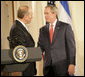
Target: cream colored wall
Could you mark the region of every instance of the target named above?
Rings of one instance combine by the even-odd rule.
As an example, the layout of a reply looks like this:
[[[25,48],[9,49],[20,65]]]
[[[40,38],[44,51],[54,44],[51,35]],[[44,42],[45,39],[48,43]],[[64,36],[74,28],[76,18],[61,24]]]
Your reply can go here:
[[[7,39],[7,37],[9,34],[10,29],[13,23],[13,19],[12,6],[12,1],[1,1],[1,49],[9,49],[9,43]]]
[[[73,28],[75,36],[76,44],[76,60],[77,58],[76,63],[76,70],[75,75],[80,76],[84,76],[84,1],[70,1],[69,4],[72,18]]]
[[[75,75],[82,76],[84,75],[84,2],[82,1],[69,1],[69,4],[72,18],[73,28],[75,36],[76,44],[76,54],[77,52],[76,56],[77,54],[76,70]],[[27,5],[31,7],[32,7],[33,13],[33,18],[31,24],[27,25],[29,30],[29,31],[33,37],[36,44],[35,48],[37,45],[37,44],[39,33],[39,28],[43,26],[45,24],[44,13],[44,8],[47,4],[47,2],[45,1],[14,1],[14,18],[17,19],[16,14],[17,14],[17,10],[20,5]],[[13,23],[13,19],[11,7],[12,1],[1,1],[1,49],[4,49],[9,48],[7,39],[6,38],[9,33],[11,27]],[[43,60],[40,61],[35,63],[37,64],[36,68],[37,66],[37,76],[42,76],[43,74]]]

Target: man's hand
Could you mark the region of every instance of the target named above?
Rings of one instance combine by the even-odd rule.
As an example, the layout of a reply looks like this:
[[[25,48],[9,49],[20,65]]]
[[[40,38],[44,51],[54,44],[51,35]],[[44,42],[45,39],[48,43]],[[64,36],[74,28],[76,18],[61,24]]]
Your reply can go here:
[[[75,65],[71,64],[70,64],[68,68],[68,72],[70,76],[71,75],[75,73]]]

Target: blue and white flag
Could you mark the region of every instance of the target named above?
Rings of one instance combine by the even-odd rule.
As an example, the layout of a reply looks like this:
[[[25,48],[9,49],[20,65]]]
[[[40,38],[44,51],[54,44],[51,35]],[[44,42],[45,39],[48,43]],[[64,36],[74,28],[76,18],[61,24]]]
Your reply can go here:
[[[71,25],[72,25],[70,12],[69,8],[68,3],[67,1],[59,1],[58,12],[59,10],[58,14],[60,14],[58,16],[59,20],[70,24]]]

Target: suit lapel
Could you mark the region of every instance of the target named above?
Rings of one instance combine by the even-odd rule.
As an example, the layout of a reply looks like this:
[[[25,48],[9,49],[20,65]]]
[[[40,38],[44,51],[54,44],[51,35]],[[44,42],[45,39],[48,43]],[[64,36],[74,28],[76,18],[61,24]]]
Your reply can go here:
[[[49,43],[51,44],[50,39],[49,28],[49,24],[47,24],[46,27],[46,32]]]
[[[18,28],[22,30],[20,31],[24,31],[23,32],[26,36],[30,35],[31,38],[31,35],[30,34],[23,25],[17,20],[16,21],[18,24]]]
[[[59,19],[56,24],[55,30],[54,31],[52,44],[55,42],[58,32],[60,29],[60,28],[59,24],[60,26]],[[49,25],[46,25],[46,31],[48,40],[50,44],[51,44],[49,31]]]
[[[54,31],[52,44],[55,42],[57,35],[60,29],[60,28],[59,24],[60,25],[59,21],[57,21],[56,26]]]

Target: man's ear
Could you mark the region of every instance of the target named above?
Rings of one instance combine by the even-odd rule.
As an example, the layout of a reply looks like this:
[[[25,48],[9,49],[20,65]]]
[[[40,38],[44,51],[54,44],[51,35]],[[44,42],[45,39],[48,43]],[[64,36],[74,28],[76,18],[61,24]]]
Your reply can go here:
[[[26,16],[25,14],[23,18],[26,18]]]
[[[55,12],[53,13],[56,18],[56,13]]]
[[[27,17],[25,14],[23,18],[25,20]]]

